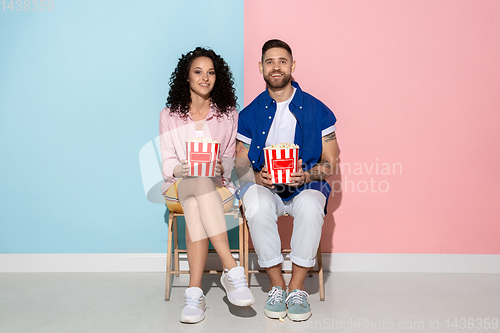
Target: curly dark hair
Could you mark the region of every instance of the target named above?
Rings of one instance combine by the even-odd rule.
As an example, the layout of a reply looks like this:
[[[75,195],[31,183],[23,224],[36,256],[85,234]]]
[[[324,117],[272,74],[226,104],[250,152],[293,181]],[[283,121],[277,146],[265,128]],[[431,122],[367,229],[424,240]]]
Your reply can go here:
[[[192,61],[199,57],[208,57],[213,61],[216,77],[215,83],[210,95],[211,101],[215,106],[216,110],[216,116],[220,118],[224,115],[228,115],[237,105],[233,77],[229,65],[218,55],[213,50],[197,47],[196,49],[187,53],[182,55],[175,69],[170,78],[169,84],[170,88],[166,104],[171,113],[175,113],[183,118],[187,117],[190,108],[191,100],[190,86],[188,81],[189,73]]]

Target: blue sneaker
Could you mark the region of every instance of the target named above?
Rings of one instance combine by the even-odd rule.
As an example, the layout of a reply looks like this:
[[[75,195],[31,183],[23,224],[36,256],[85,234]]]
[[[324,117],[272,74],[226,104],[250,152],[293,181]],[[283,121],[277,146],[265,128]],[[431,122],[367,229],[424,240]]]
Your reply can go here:
[[[312,312],[309,304],[306,299],[309,297],[308,293],[302,290],[296,289],[289,293],[286,299],[286,303],[288,308],[288,316],[290,320],[295,321],[304,321],[310,318]]]
[[[286,317],[287,312],[286,301],[286,293],[280,286],[274,286],[268,294],[268,298],[264,308],[264,312],[266,316],[273,319],[277,319]]]

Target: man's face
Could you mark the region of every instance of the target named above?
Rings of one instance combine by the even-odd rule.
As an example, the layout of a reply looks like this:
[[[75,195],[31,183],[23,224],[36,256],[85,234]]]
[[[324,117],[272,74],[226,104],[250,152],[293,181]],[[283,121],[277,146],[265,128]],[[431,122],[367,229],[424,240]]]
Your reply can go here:
[[[291,75],[295,69],[295,61],[293,61],[290,54],[284,48],[271,48],[264,53],[263,62],[259,62],[259,69],[265,81],[270,88],[280,89],[286,86],[291,81]]]

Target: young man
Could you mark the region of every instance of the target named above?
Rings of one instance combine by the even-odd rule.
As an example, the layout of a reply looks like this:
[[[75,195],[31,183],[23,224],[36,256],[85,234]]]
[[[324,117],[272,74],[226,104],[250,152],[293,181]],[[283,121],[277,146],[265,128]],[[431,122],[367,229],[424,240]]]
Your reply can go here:
[[[236,168],[241,185],[237,192],[237,197],[242,198],[246,216],[259,264],[268,273],[272,287],[264,308],[265,314],[271,318],[289,317],[293,321],[307,320],[313,314],[307,301],[308,294],[304,290],[304,281],[310,267],[314,266],[321,234],[326,205],[331,189],[325,179],[336,171],[336,163],[339,152],[335,131],[336,119],[332,111],[317,99],[301,90],[297,82],[291,80],[296,66],[291,50],[287,43],[274,39],[266,42],[262,48],[262,57],[259,67],[268,88],[242,111],[239,116],[237,139]],[[299,145],[299,171],[292,173],[291,184],[273,184],[264,162],[263,148],[277,143],[294,143]],[[277,226],[278,217],[287,213],[294,218],[291,246],[292,275],[288,295],[281,271],[282,256],[280,238]]]

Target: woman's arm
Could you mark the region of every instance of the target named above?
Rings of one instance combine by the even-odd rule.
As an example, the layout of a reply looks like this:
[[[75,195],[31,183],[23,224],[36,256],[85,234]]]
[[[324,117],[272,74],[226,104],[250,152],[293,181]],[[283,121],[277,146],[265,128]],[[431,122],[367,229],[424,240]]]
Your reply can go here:
[[[222,162],[222,174],[225,179],[231,179],[231,173],[234,167],[235,152],[236,146],[236,138],[238,119],[238,111],[235,109],[233,113],[229,119],[231,124],[227,126],[226,130],[229,131],[229,138],[228,143],[224,150],[220,154]]]
[[[170,118],[169,110],[165,108],[161,111],[160,116],[160,141],[161,151],[162,171],[162,175],[165,180],[173,181],[173,177],[178,177],[179,171],[181,168],[181,162],[175,152],[174,145],[172,139],[172,131],[170,122],[171,116]]]

